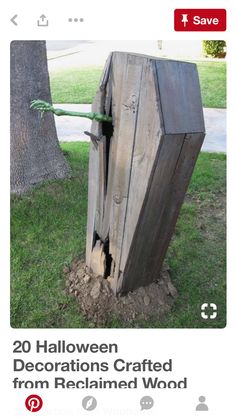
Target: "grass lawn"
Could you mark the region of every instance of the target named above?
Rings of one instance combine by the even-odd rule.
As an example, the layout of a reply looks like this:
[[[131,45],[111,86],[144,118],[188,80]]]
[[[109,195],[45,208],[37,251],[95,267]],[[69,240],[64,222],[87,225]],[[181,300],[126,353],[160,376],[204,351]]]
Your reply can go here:
[[[102,67],[90,67],[86,68],[65,70],[58,72],[52,72],[50,76],[52,96],[53,103],[76,103],[80,104],[86,103],[88,104],[92,102],[99,85],[100,78],[102,73]],[[226,108],[226,62],[197,62],[200,80],[203,103],[203,107]]]
[[[90,327],[80,314],[79,308],[74,298],[65,294],[65,275],[62,268],[76,257],[85,253],[87,195],[88,143],[63,143],[62,147],[73,170],[72,179],[47,182],[23,197],[13,197],[11,211],[11,327],[51,328],[65,328]],[[209,323],[200,318],[200,305],[204,302],[214,302],[218,305],[219,313],[217,319],[211,321],[210,327],[225,327],[225,222],[224,218],[225,194],[225,154],[201,153],[199,157],[185,201],[177,224],[176,231],[167,255],[167,261],[170,267],[172,280],[178,290],[178,297],[170,313],[162,323],[154,321],[142,323],[123,324],[114,318],[108,327],[209,327]]]
[[[203,104],[204,107],[211,108],[226,108],[226,62],[198,62],[197,65],[199,74]]]
[[[90,104],[93,100],[99,85],[100,80],[102,72],[102,67],[90,67],[86,68],[84,67],[80,69],[71,69],[53,73],[50,74],[50,78],[52,98],[52,103],[67,103]]]

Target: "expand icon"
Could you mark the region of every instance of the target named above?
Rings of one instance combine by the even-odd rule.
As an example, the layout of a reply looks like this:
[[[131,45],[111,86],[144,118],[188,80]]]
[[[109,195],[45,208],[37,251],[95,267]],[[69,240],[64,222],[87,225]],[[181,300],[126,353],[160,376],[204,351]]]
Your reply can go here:
[[[216,318],[218,313],[217,312],[217,305],[214,303],[203,303],[201,306],[201,317],[205,320],[211,319],[212,320]]]

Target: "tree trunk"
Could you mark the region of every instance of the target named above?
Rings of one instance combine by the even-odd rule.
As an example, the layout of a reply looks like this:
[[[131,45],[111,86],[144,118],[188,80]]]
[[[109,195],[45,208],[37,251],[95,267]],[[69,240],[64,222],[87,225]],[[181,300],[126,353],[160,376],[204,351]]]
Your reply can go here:
[[[39,112],[34,110],[30,109],[30,102],[35,99],[41,99],[51,103],[51,96],[50,92],[46,53],[46,45],[45,41],[13,41],[11,44],[11,192],[19,194],[26,192],[33,186],[45,180],[66,177],[70,172],[69,167],[60,149],[55,126],[54,118],[53,114],[47,112],[41,120]]]

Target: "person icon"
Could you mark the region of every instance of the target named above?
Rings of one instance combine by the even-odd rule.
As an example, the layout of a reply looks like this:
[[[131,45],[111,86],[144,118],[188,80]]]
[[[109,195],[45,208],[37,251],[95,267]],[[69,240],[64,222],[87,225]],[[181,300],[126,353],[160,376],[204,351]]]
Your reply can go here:
[[[199,402],[201,402],[197,405],[196,410],[197,411],[208,411],[208,407],[205,403],[206,398],[204,396],[200,396],[199,398]]]

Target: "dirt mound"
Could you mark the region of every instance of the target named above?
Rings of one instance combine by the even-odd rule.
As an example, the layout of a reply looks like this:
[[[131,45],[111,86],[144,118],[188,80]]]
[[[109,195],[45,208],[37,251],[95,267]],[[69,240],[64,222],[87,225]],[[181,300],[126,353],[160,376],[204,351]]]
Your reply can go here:
[[[91,321],[94,326],[104,327],[113,319],[118,319],[123,321],[129,323],[135,320],[160,319],[165,313],[169,311],[177,295],[177,292],[171,281],[168,269],[163,269],[159,279],[155,282],[146,287],[142,287],[124,296],[115,297],[110,287],[108,280],[98,276],[94,276],[86,267],[84,261],[74,261],[71,268],[65,266],[64,271],[67,275],[66,284],[66,292],[75,296],[78,302],[81,311],[87,320]]]

